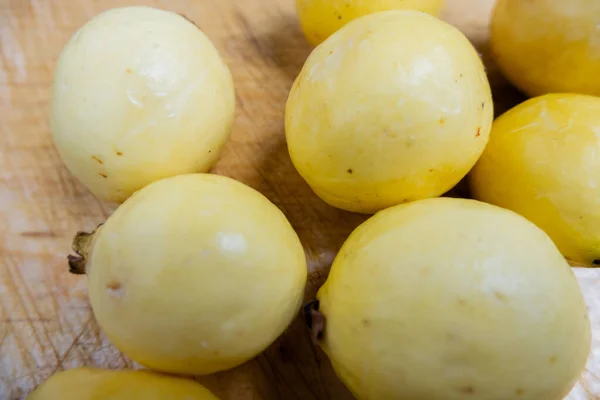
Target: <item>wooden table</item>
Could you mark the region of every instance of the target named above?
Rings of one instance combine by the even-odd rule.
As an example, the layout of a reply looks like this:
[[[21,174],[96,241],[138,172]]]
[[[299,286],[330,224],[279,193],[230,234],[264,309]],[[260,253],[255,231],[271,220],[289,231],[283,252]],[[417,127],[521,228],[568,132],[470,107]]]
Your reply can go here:
[[[311,49],[301,34],[295,17],[293,0],[77,0],[0,0],[0,399],[21,399],[55,371],[83,365],[125,369],[134,365],[109,344],[95,323],[87,300],[86,279],[68,274],[65,256],[69,252],[71,236],[79,229],[91,229],[106,218],[115,207],[96,200],[64,168],[52,144],[48,127],[48,105],[53,68],[60,51],[72,33],[93,15],[108,8],[128,4],[147,4],[177,11],[196,22],[215,43],[230,67],[235,80],[237,96],[237,116],[235,130],[214,172],[231,176],[261,191],[284,211],[305,244],[311,274],[306,299],[311,298],[324,280],[329,266],[342,242],[365,217],[330,208],[317,198],[292,167],[284,142],[283,125],[284,104],[290,87]],[[198,379],[224,399],[352,399],[335,375],[327,359],[312,343],[299,317],[284,335],[258,358],[231,371]],[[522,98],[502,80],[488,60],[485,45],[491,0],[450,0],[444,18],[461,28],[483,52],[494,89],[497,110],[502,111]],[[576,270],[590,307],[595,331],[594,350],[581,381],[568,399],[600,399],[600,270]]]

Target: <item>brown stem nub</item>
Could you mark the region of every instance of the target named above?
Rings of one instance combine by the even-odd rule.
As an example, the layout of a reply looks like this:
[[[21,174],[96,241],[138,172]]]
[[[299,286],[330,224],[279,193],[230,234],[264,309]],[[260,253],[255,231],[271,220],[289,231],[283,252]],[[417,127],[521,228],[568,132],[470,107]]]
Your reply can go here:
[[[80,275],[85,274],[85,268],[86,260],[83,256],[69,254],[67,257],[68,261],[69,268],[69,272],[73,274]]]
[[[310,330],[311,330],[313,341],[317,342],[322,339],[325,327],[325,323],[326,317],[319,310],[319,300],[314,300],[307,303],[304,307],[304,315],[305,323]]]
[[[69,273],[80,275],[86,273],[86,266],[91,249],[92,241],[96,233],[102,225],[101,223],[95,230],[90,233],[79,231],[75,236],[72,243],[72,249],[76,254],[69,254],[68,257]]]

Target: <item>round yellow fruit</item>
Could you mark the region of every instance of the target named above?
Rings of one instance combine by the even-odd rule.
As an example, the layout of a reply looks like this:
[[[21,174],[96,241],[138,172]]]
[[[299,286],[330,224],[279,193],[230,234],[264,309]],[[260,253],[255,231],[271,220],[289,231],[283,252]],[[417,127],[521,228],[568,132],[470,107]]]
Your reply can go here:
[[[288,147],[294,166],[319,197],[334,207],[357,212],[370,213],[399,203],[441,195],[461,180],[473,166],[486,145],[493,117],[493,109],[490,88],[482,63],[475,49],[462,33],[450,25],[424,13],[412,11],[386,11],[365,16],[353,21],[335,33],[313,51],[293,85],[286,107],[285,126]]]
[[[396,399],[477,400],[500,399],[559,400],[567,394],[584,368],[591,344],[591,334],[586,307],[575,276],[549,237],[540,229],[516,213],[488,204],[466,199],[436,198],[396,206],[378,213],[355,230],[344,244],[333,264],[328,279],[317,295],[325,327],[320,340],[336,371],[358,399]]]
[[[98,197],[110,201],[121,202],[137,190],[158,179],[183,173],[205,172],[213,165],[230,133],[234,119],[235,97],[231,74],[212,43],[196,26],[178,14],[147,7],[128,7],[109,10],[96,16],[75,33],[60,55],[54,76],[50,122],[55,144],[68,169]]]
[[[596,0],[499,0],[496,4],[491,23],[491,49],[497,63],[508,79],[527,94],[534,96],[552,92],[571,92],[600,95],[600,30],[598,26],[600,19],[600,2]]]
[[[258,355],[282,333],[297,314],[303,298],[307,269],[303,248],[296,234],[281,211],[258,192],[230,178],[207,174],[191,174],[168,178],[150,184],[123,203],[91,237],[80,233],[73,244],[82,257],[71,257],[70,264],[73,272],[86,272],[89,279],[89,294],[93,311],[100,326],[115,345],[129,357],[148,368],[164,372],[201,375],[232,368]]]
[[[219,400],[210,391],[195,381],[151,372],[138,370],[117,371],[100,369],[84,368],[76,368],[54,374],[28,396],[26,400],[164,400]]]
[[[600,165],[600,98],[586,95],[568,94],[548,94],[528,100],[505,113],[494,122],[489,144],[469,177],[472,193],[475,198],[515,211],[529,219],[547,232],[564,255],[572,261],[589,265],[600,263]]]
[[[445,0],[296,0],[296,7],[301,26],[308,41],[315,45],[319,44],[333,33],[349,22],[364,15],[390,10],[416,10],[438,16],[444,6]]]

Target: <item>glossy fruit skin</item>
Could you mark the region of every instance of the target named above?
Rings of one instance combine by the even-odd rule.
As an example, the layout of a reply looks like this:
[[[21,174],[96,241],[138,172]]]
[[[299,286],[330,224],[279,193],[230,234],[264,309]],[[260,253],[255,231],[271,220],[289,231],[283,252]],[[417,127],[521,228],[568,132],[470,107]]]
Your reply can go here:
[[[100,229],[95,238],[87,271],[91,304],[98,323],[113,343],[130,358],[151,369],[165,372],[198,375],[212,373],[237,366],[259,354],[283,332],[297,314],[303,298],[307,269],[303,248],[296,234],[281,211],[257,191],[230,178],[208,174],[191,174],[164,179],[148,185],[122,204]]]
[[[228,68],[211,42],[196,26],[178,14],[148,7],[126,7],[108,10],[94,17],[75,33],[59,57],[54,76],[50,121],[54,142],[66,166],[96,196],[106,201],[122,202],[138,189],[158,179],[179,174],[208,171],[217,159],[232,129],[235,107],[233,80]]]
[[[26,400],[219,400],[210,391],[197,382],[187,379],[140,370],[123,370],[119,371],[89,368],[76,368],[56,373],[39,386],[28,396]]]
[[[370,213],[404,202],[441,195],[461,180],[473,166],[486,145],[493,117],[493,109],[490,87],[480,58],[468,39],[454,27],[429,15],[413,11],[387,11],[366,16],[351,22],[331,36],[312,52],[294,83],[286,105],[285,126],[288,148],[294,166],[319,197],[332,206],[355,212]]]
[[[554,92],[569,92],[600,95],[600,31],[597,26],[600,16],[600,2],[593,0],[497,0],[491,23],[491,48],[497,63],[505,75],[512,83],[531,96],[535,96]]]
[[[600,97],[572,94],[549,94],[530,99],[505,113],[494,122],[490,142],[469,177],[472,194],[476,198],[517,212],[535,223],[549,234],[566,258],[574,262],[591,266],[600,256],[600,154]]]
[[[531,222],[511,211],[473,200],[446,198],[435,198],[396,206],[378,213],[356,229],[344,244],[333,264],[328,279],[317,295],[321,311],[326,319],[322,344],[336,371],[358,399],[475,400],[503,399],[558,400],[567,394],[583,369],[590,350],[591,334],[586,307],[575,276],[548,236]]]
[[[349,22],[362,16],[382,11],[395,10],[414,10],[428,13],[435,16],[439,15],[445,4],[445,0],[296,0],[296,10],[303,31],[308,41],[314,45],[318,45],[336,31]]]

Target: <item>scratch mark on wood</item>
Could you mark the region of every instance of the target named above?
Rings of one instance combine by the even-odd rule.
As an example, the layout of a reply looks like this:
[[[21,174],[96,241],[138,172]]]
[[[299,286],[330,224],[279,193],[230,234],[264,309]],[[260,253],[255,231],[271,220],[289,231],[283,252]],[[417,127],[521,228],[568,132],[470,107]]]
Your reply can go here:
[[[19,333],[15,331],[13,324],[3,324],[2,327],[5,331],[2,342],[4,345],[4,342],[9,335],[14,341],[16,345],[15,347],[27,371],[31,373],[36,370],[36,364],[32,357],[31,352],[27,352],[25,351],[28,347]],[[9,275],[8,267],[4,269],[0,269],[0,272],[5,271],[2,281],[9,287],[8,292],[12,293],[15,286],[11,276]],[[9,309],[3,300],[5,296],[0,296],[0,305],[2,306],[1,310],[7,310]],[[3,264],[8,266],[8,258],[3,258]],[[0,249],[4,252],[3,248]]]
[[[3,354],[2,351],[1,351],[5,341],[8,336],[8,327],[3,324],[2,327],[3,328],[0,332],[2,333],[2,336],[0,338],[0,354]]]
[[[255,31],[246,16],[237,8],[235,11],[235,16],[238,21],[240,26],[243,28],[243,32],[249,43],[257,52],[260,55],[267,59],[272,59],[272,54],[269,48],[262,43],[259,38],[255,35]]]
[[[270,381],[274,378],[276,374],[274,372],[266,356],[265,355],[261,355],[254,361],[258,364],[262,371],[264,376]],[[277,393],[277,398],[286,398],[286,394],[282,392],[282,388],[278,385],[274,386]],[[281,381],[284,385],[290,389],[286,381]],[[292,391],[294,397],[298,399],[297,395]]]
[[[67,349],[63,352],[64,353],[57,358],[57,362],[53,374],[64,368],[63,367],[63,364],[67,357],[71,351],[77,344],[82,336],[86,333],[93,318],[93,316],[90,316],[83,326],[79,333],[75,336],[73,340]]]
[[[35,301],[32,297],[27,285],[18,267],[14,263],[14,261],[10,258],[10,262],[6,262],[9,278],[7,281],[12,288],[11,292],[15,293],[24,312],[30,328],[34,335],[38,346],[42,349],[49,347],[54,356],[58,359],[58,353],[51,340],[48,331],[44,325],[41,326],[47,343],[44,343],[39,333],[39,329],[33,324],[32,319],[42,317]],[[37,315],[37,317],[33,317],[29,311],[27,305],[29,302]],[[21,287],[24,294],[22,294],[20,288]]]
[[[45,323],[54,321],[53,319],[45,318],[34,318],[30,319],[26,318],[7,318],[2,320],[3,323],[24,323],[37,322],[41,322]]]
[[[280,398],[289,398],[289,394],[292,394],[295,399],[301,400],[296,390],[291,386],[286,377],[282,372],[281,367],[277,365],[271,359],[265,355],[262,355],[260,358],[261,365],[263,362],[269,366],[270,376],[274,377],[275,381],[283,383],[288,390],[287,396],[284,395]],[[278,393],[281,393],[278,386]]]
[[[19,233],[22,237],[39,238],[49,238],[56,237],[60,236],[55,232],[51,231],[27,231]]]
[[[90,330],[94,339],[94,342],[95,350],[100,349],[102,345],[102,342],[101,337],[102,333],[100,328],[98,324],[94,322],[94,323],[91,324]]]
[[[128,368],[132,368],[132,363],[123,353],[119,351],[119,355],[124,365]]]
[[[299,376],[304,384],[305,386],[314,398],[314,399],[318,400],[320,397],[313,389],[313,385],[310,383],[306,377],[303,372],[303,369],[300,368],[300,358],[297,357],[292,360],[292,364],[294,368],[297,372],[297,376]],[[321,378],[319,378],[320,382]],[[304,339],[303,337],[300,338]]]

